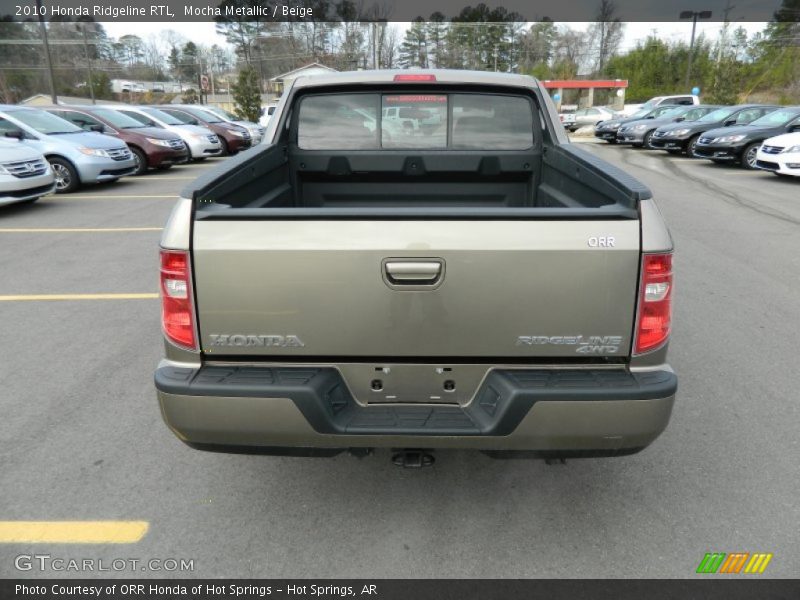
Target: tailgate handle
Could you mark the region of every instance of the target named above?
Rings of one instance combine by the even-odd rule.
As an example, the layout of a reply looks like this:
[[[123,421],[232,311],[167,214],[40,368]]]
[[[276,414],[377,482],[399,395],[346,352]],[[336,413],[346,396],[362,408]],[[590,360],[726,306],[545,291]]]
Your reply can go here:
[[[427,259],[423,260],[403,259],[384,260],[384,266],[386,278],[389,283],[396,285],[434,285],[439,282],[443,271],[443,261],[440,259]]]

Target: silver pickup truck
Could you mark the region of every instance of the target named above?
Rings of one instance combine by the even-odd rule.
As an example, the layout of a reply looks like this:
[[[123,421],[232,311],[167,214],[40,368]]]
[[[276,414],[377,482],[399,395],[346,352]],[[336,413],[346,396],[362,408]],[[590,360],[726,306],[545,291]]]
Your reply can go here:
[[[364,454],[377,447],[397,449],[396,462],[410,466],[430,463],[430,449],[473,448],[497,457],[535,456],[550,459],[633,454],[649,445],[668,425],[678,379],[666,361],[672,302],[672,240],[648,189],[632,177],[568,141],[546,90],[531,77],[481,72],[432,70],[423,72],[365,71],[295,79],[270,121],[263,147],[224,162],[185,189],[167,224],[161,243],[161,287],[166,354],[154,376],[163,418],[178,438],[195,448],[218,451],[300,455]],[[383,127],[381,115],[394,106],[419,122],[409,127]]]

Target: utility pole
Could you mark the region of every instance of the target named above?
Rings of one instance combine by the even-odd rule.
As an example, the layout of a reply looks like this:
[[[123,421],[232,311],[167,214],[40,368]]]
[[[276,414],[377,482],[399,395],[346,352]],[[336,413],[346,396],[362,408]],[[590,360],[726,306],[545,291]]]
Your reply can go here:
[[[377,52],[376,39],[377,31],[376,22],[373,21],[371,24],[372,49],[372,68],[377,70]]]
[[[696,25],[698,18],[705,19],[709,19],[712,15],[712,11],[682,11],[679,15],[679,19],[685,19],[692,18],[693,22],[692,29],[685,81],[685,87],[688,89],[690,79],[691,69],[693,58],[693,51],[696,29]]]
[[[77,25],[78,28],[82,33],[85,54],[88,70],[88,83],[92,104],[96,104],[96,103],[93,85],[93,76],[91,59],[89,54],[87,36],[85,25]]]
[[[44,21],[42,4],[41,0],[36,0],[37,13],[38,15],[44,48],[47,67],[49,75],[49,81],[51,93],[51,98],[53,105],[58,104],[54,76],[53,69],[48,40],[47,31]]]
[[[726,46],[727,38],[727,33],[729,25],[729,20],[728,15],[731,10],[736,7],[730,5],[730,0],[728,0],[726,4],[726,8],[724,10],[724,23],[720,38],[716,60],[717,65],[721,62],[723,52],[723,48]]]
[[[497,64],[498,58],[498,45],[496,44],[495,43],[493,51],[494,63],[494,71],[497,72],[498,68]]]

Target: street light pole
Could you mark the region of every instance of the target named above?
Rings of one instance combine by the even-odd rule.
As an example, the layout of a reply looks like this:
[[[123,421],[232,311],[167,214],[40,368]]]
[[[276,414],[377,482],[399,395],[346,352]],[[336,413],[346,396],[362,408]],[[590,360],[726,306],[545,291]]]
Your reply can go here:
[[[693,50],[695,38],[696,26],[698,18],[705,19],[709,19],[712,15],[712,11],[682,11],[679,16],[680,19],[692,18],[692,31],[685,80],[685,86],[688,90],[693,59]]]
[[[57,105],[57,97],[53,69],[47,34],[47,30],[44,21],[43,12],[41,0],[36,0],[37,13],[39,17],[40,28],[42,36],[45,55],[48,72],[52,104]]]
[[[82,33],[84,45],[85,56],[87,63],[89,77],[88,78],[88,83],[92,104],[96,104],[95,96],[93,86],[93,76],[91,60],[89,53],[86,29],[85,25],[78,25],[78,28]]]

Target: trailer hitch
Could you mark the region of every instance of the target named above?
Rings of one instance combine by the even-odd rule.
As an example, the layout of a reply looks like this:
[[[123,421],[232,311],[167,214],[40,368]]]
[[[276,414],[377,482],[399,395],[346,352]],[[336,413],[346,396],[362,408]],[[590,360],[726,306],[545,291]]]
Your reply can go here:
[[[435,461],[435,457],[430,453],[421,449],[402,449],[393,454],[392,459],[393,464],[405,468],[419,468],[432,466]]]

